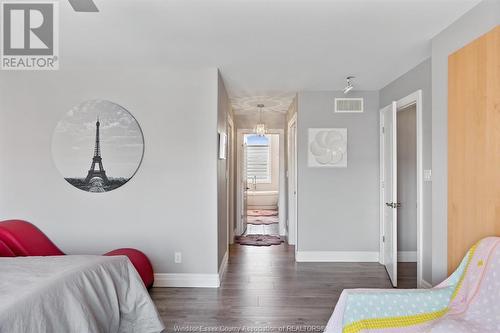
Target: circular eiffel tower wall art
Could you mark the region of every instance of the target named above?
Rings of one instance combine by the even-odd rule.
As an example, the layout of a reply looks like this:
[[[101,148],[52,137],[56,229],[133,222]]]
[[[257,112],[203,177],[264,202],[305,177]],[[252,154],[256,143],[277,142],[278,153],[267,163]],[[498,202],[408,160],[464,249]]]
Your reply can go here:
[[[142,161],[144,150],[144,141],[141,129],[135,118],[125,109],[119,105],[105,100],[90,100],[70,109],[58,123],[53,137],[52,150],[55,163],[65,180],[78,189],[95,193],[111,191],[122,186],[130,180],[137,171]]]

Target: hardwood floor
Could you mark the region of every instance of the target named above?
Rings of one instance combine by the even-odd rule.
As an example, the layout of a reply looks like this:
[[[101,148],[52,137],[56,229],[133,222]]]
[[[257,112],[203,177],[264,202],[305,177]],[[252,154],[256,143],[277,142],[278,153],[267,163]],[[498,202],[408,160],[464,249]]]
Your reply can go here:
[[[398,262],[398,288],[407,289],[412,288],[416,288],[417,284],[417,264],[415,263],[402,262]]]
[[[294,259],[294,247],[283,244],[278,246],[262,247],[231,245],[229,255],[229,261],[226,273],[219,289],[199,288],[152,288],[151,295],[167,327],[167,332],[199,332],[203,329],[210,329],[214,332],[227,331],[233,327],[257,329],[256,332],[277,332],[283,330],[303,329],[309,332],[321,332],[332,313],[339,296],[344,288],[392,288],[384,267],[376,263],[296,263]],[[413,266],[404,264],[400,269],[402,286],[411,287],[411,277]]]

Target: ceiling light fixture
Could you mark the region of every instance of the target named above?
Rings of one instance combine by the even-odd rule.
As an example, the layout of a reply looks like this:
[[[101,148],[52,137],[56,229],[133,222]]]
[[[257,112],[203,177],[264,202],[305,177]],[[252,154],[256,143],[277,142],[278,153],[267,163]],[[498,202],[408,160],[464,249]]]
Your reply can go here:
[[[255,126],[254,131],[255,134],[259,136],[265,136],[267,132],[266,126],[265,125],[262,120],[262,110],[264,106],[264,104],[258,104],[257,106],[259,109],[259,123]]]
[[[352,79],[356,78],[353,76],[348,76],[346,79],[347,83],[345,88],[343,90],[344,94],[348,94],[354,87],[352,83]]]

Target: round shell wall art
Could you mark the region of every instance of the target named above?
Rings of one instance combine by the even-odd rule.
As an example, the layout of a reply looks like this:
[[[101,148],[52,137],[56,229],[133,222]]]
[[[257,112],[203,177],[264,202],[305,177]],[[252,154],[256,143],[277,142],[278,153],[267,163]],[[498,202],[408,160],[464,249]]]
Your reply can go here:
[[[309,138],[308,161],[308,167],[320,167],[343,168],[347,168],[347,128],[310,128],[308,134]]]
[[[119,105],[105,100],[89,100],[69,110],[57,124],[53,138],[52,147],[53,158],[57,168],[68,183],[81,190],[96,193],[109,192],[124,185],[135,175],[142,161],[144,150],[144,140],[142,131],[136,119],[125,109]]]

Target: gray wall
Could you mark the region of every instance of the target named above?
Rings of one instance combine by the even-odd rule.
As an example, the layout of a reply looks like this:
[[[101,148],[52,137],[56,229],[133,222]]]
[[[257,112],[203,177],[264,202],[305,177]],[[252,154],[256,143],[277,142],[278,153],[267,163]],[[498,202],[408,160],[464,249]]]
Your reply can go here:
[[[432,105],[432,150],[432,164],[433,174],[432,193],[433,207],[432,216],[433,226],[432,230],[433,240],[433,260],[432,264],[433,270],[432,278],[434,284],[439,283],[447,276],[447,128],[448,60],[450,54],[491,30],[500,23],[500,0],[485,0],[471,10],[442,32],[433,38],[432,43],[432,92],[433,96]]]
[[[346,97],[342,92],[303,92],[298,95],[298,240],[298,251],[372,251],[378,253],[379,249],[379,115],[379,100],[377,91],[359,92],[348,95],[352,97],[364,97],[365,112],[361,114],[334,114],[334,97]],[[307,163],[308,141],[308,128],[348,128],[348,168],[308,168]]]
[[[156,273],[217,273],[217,200],[216,165],[217,143],[215,136],[217,121],[217,69],[189,70],[158,68],[151,70],[103,70],[87,68],[83,70],[14,72],[4,71],[0,76],[0,153],[5,162],[0,167],[0,219],[19,218],[31,221],[43,230],[64,251],[70,254],[98,254],[120,247],[135,247],[144,251],[151,259]],[[69,185],[54,166],[51,153],[52,135],[58,121],[69,109],[85,100],[98,98],[107,99],[123,106],[135,116],[143,130],[145,142],[144,160],[136,175],[125,185],[111,192],[99,194],[84,192]],[[183,264],[174,264],[174,251],[183,252]]]
[[[218,232],[218,263],[217,267],[220,267],[228,248],[228,202],[227,183],[228,179],[227,168],[229,160],[227,159],[217,159],[217,179],[218,223],[217,234]],[[227,136],[228,121],[227,119],[231,109],[230,102],[220,73],[218,73],[218,106],[217,125],[216,142],[218,147],[218,133],[225,133]]]
[[[417,200],[417,152],[416,109],[415,104],[402,110],[397,113],[397,178],[397,201],[401,203],[401,207],[397,211],[397,226],[398,240],[397,245],[398,251],[417,251],[417,208],[416,204]]]
[[[380,108],[387,106],[393,101],[396,101],[418,90],[422,90],[422,115],[423,169],[432,169],[432,74],[431,59],[428,59],[423,62],[380,90]],[[423,239],[424,243],[423,260],[423,279],[431,284],[432,278],[432,183],[428,182],[424,182],[423,187]]]

